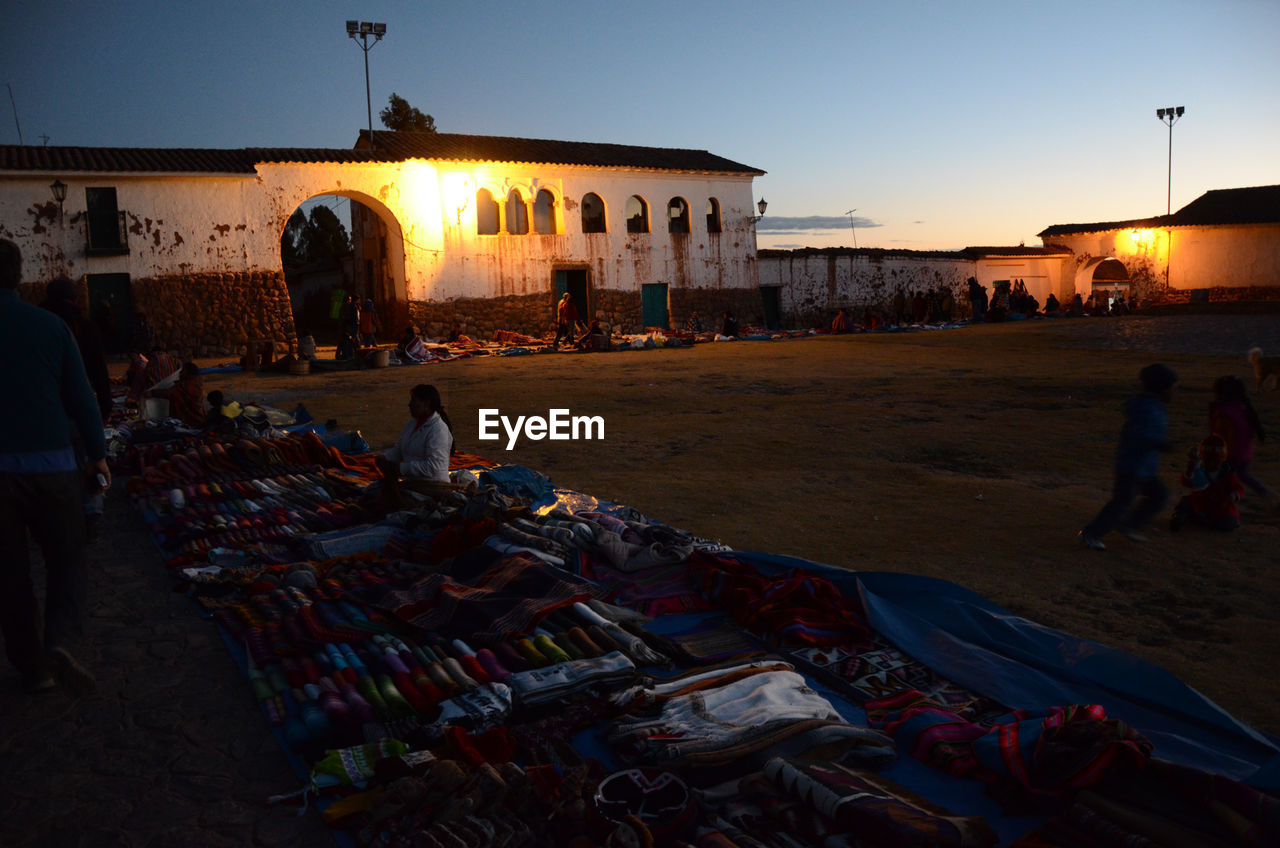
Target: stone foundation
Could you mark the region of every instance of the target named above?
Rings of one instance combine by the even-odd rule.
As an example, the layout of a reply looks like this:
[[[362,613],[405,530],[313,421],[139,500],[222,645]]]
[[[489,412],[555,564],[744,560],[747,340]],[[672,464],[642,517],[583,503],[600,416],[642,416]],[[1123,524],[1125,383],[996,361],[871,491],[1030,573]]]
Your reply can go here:
[[[144,312],[154,334],[154,343],[183,357],[238,355],[247,339],[274,341],[277,354],[296,349],[296,335],[288,293],[281,273],[242,272],[130,280],[130,291],[134,310]],[[20,293],[24,300],[39,305],[44,299],[47,282],[23,284]],[[84,279],[75,281],[82,314],[89,315],[87,285]]]
[[[763,302],[759,288],[729,288],[723,289],[707,288],[669,289],[670,317],[672,328],[683,329],[691,313],[696,310],[701,318],[704,330],[719,331],[722,325],[722,314],[727,310],[733,313],[741,326],[758,323],[763,324]]]
[[[154,333],[156,343],[184,355],[206,356],[237,354],[247,339],[273,340],[278,354],[296,350],[297,337],[288,293],[282,272],[240,272],[131,280],[134,308],[145,313]]]
[[[1171,288],[1161,290],[1159,297],[1151,299],[1153,304],[1176,304],[1197,302],[1234,303],[1280,301],[1280,286],[1256,286],[1226,287],[1216,286],[1199,289],[1183,289]]]

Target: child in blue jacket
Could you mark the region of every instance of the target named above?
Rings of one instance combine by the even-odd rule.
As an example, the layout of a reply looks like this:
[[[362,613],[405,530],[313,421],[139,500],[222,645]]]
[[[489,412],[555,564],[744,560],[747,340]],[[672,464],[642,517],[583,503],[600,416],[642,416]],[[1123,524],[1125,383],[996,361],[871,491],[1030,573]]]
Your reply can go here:
[[[1164,507],[1168,499],[1168,489],[1158,476],[1160,454],[1171,449],[1166,441],[1168,416],[1165,405],[1171,400],[1172,390],[1178,379],[1177,373],[1168,366],[1157,363],[1145,367],[1138,373],[1143,392],[1125,403],[1125,419],[1116,453],[1112,497],[1092,521],[1079,532],[1078,537],[1085,546],[1095,550],[1106,550],[1102,538],[1114,529],[1133,541],[1145,541],[1142,530]]]

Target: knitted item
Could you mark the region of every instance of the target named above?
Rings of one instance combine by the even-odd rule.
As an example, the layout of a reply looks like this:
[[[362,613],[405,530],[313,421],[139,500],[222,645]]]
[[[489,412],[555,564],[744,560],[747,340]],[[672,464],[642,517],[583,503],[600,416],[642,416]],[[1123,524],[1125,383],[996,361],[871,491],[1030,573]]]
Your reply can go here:
[[[363,785],[374,773],[374,766],[379,759],[402,756],[408,749],[404,742],[388,738],[373,743],[327,751],[325,757],[313,765],[311,772],[311,784],[317,790],[336,785]]]

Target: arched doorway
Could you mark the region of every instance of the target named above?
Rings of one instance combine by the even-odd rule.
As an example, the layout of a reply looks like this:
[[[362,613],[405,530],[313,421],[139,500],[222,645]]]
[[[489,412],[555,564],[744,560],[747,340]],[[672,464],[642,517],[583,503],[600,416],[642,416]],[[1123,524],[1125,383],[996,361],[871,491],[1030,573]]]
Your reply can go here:
[[[1117,297],[1128,297],[1130,280],[1128,271],[1124,264],[1113,257],[1093,258],[1080,268],[1076,275],[1075,290],[1084,298],[1094,295],[1096,302],[1099,297],[1104,299],[1103,306],[1109,307],[1112,300]]]
[[[353,191],[313,195],[300,204],[288,220],[281,237],[281,259],[298,335],[312,334],[321,343],[336,343],[338,336],[338,312],[345,296],[350,295],[362,303],[372,299],[381,327],[379,342],[395,341],[409,322],[409,307],[406,287],[403,236],[398,221],[383,204],[371,197]]]

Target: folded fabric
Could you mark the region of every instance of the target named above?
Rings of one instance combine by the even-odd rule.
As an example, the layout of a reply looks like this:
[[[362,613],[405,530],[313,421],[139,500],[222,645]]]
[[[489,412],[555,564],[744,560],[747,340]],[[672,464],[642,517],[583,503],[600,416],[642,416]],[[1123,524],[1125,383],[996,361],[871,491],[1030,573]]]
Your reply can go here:
[[[980,817],[954,815],[878,775],[841,766],[777,758],[768,762],[762,772],[778,787],[844,828],[875,844],[948,848],[979,848],[997,844],[998,836],[988,823]]]
[[[543,705],[591,689],[608,691],[624,686],[632,680],[637,672],[634,663],[623,653],[615,651],[603,656],[559,663],[548,667],[513,673],[503,681],[511,688],[517,704],[527,707]]]
[[[830,702],[809,687],[804,677],[792,671],[770,671],[741,679],[718,688],[678,696],[663,703],[657,717],[626,716],[617,720],[607,736],[609,741],[623,757],[635,761],[660,762],[697,750],[707,750],[737,744],[764,725],[781,720],[821,719],[841,722],[841,717]]]

